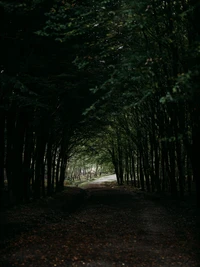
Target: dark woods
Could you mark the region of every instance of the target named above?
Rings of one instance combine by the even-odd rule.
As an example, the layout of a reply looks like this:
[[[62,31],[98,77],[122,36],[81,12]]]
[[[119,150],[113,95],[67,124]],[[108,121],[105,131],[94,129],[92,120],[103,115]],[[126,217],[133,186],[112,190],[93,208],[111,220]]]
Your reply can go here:
[[[113,164],[119,185],[126,182],[149,192],[169,192],[174,196],[183,197],[196,191],[198,204],[200,205],[200,171],[198,154],[200,150],[200,77],[200,23],[199,19],[200,9],[199,1],[125,1],[51,1],[41,0],[39,1],[21,1],[17,3],[10,1],[0,1],[0,48],[1,65],[0,70],[0,183],[1,201],[5,205],[20,203],[51,194],[55,191],[63,189],[68,163],[77,146],[90,140],[97,149],[98,153],[105,153]]]

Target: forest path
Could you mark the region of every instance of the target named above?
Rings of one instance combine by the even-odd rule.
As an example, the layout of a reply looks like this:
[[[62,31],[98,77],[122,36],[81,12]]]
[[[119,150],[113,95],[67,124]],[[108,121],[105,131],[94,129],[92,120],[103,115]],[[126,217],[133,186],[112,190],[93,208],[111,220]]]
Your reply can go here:
[[[80,187],[84,189],[95,187],[102,187],[106,186],[107,183],[111,183],[117,181],[116,175],[114,173],[113,175],[109,175],[98,178],[92,181],[82,182],[84,183],[79,184],[79,188]]]
[[[183,223],[184,219],[181,215],[173,213],[169,211],[157,201],[154,201],[146,197],[144,193],[131,191],[124,187],[119,187],[111,185],[106,187],[91,187],[87,188],[87,197],[78,208],[71,213],[63,211],[62,207],[63,200],[68,196],[63,193],[61,197],[53,200],[48,206],[32,204],[15,209],[6,213],[8,225],[13,226],[16,230],[18,225],[20,230],[15,232],[15,236],[6,239],[0,253],[0,267],[19,266],[32,267],[67,266],[88,266],[93,267],[98,266],[109,267],[113,266],[146,267],[194,266],[196,267],[200,266],[200,262],[198,253],[200,249],[199,245],[192,233],[190,225]],[[78,188],[70,189],[79,192],[77,196],[86,191]]]

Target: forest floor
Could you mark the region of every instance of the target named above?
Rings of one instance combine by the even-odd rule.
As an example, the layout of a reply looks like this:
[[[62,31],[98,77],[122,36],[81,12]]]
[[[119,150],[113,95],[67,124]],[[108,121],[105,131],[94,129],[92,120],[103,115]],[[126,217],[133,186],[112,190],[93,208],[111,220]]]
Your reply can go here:
[[[177,266],[188,267],[200,267],[199,218],[194,207],[186,202],[174,201],[154,195],[141,192],[126,186],[117,186],[114,181],[96,186],[94,183],[84,189],[69,187],[63,192],[58,194],[53,197],[13,208],[1,213],[0,267],[15,267],[22,266],[26,267],[77,266],[99,266],[108,267],[112,266],[147,267],[166,267]]]

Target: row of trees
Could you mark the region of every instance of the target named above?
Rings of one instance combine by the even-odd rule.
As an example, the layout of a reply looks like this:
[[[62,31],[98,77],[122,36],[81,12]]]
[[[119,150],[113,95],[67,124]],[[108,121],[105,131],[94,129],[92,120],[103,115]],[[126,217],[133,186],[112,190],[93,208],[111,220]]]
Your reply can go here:
[[[183,197],[185,192],[192,193],[193,187],[193,182],[191,161],[184,146],[182,139],[178,136],[173,136],[171,132],[173,129],[171,124],[167,130],[167,124],[162,128],[157,126],[154,130],[153,125],[158,124],[157,119],[154,114],[145,121],[145,116],[141,118],[136,108],[134,114],[126,113],[120,115],[106,130],[104,134],[104,141],[103,146],[107,149],[107,153],[110,157],[115,168],[118,184],[122,184],[125,182],[131,184],[144,190],[155,192],[171,192],[172,195],[177,196],[179,191],[181,197]],[[99,141],[102,140],[102,133],[99,136]],[[167,131],[169,132],[162,132],[163,128]]]
[[[199,205],[200,203],[200,169],[197,155],[200,149],[200,96],[199,92],[200,52],[199,36],[200,32],[199,13],[199,4],[197,0],[159,1],[160,0],[142,1],[119,0],[85,1],[34,0],[17,3],[0,1],[0,10],[3,21],[0,30],[2,41],[1,57],[2,61],[1,69],[0,116],[1,125],[0,132],[0,186],[2,191],[5,184],[5,172],[9,190],[18,202],[29,199],[31,195],[39,197],[46,194],[44,178],[47,174],[47,191],[49,195],[54,189],[54,183],[59,187],[63,186],[67,163],[76,147],[88,140],[103,150],[113,163],[119,184],[130,180],[143,189],[161,191],[169,190],[176,195],[179,191],[181,196],[191,188],[191,179],[195,182]]]
[[[66,172],[66,180],[76,181],[77,180],[83,181],[82,180],[100,177],[102,175],[111,174],[109,173],[114,173],[114,170],[112,162],[108,153],[107,152],[106,148],[101,147],[97,147],[97,145],[98,141],[96,137],[93,141],[94,142],[89,141],[88,140],[86,145],[77,147],[76,151],[70,159],[68,163],[67,169]]]
[[[98,125],[98,129],[103,129],[97,135],[104,141],[113,162],[119,183],[131,179],[136,186],[135,174],[137,174],[138,184],[143,190],[146,184],[147,190],[164,191],[168,190],[175,196],[179,192],[182,198],[186,190],[190,192],[194,180],[197,193],[198,203],[200,203],[200,173],[198,157],[200,146],[199,136],[200,132],[200,100],[199,87],[200,55],[199,48],[200,30],[199,15],[200,7],[198,1],[131,1],[127,0],[115,1],[110,0],[98,2],[85,3],[76,3],[76,8],[68,6],[72,13],[67,28],[60,27],[60,31],[55,31],[61,22],[58,18],[61,8],[56,6],[53,15],[48,13],[49,19],[47,25],[41,34],[48,34],[50,30],[49,24],[56,21],[53,27],[54,33],[57,39],[63,42],[72,37],[82,36],[83,52],[77,56],[75,63],[88,74],[92,72],[96,79],[96,84],[92,91],[97,96],[97,100],[86,112],[88,120],[92,120]],[[108,136],[105,141],[104,136]]]
[[[54,38],[39,37],[36,32],[44,26],[45,20],[44,13],[51,9],[54,1],[21,1],[17,3],[10,1],[0,1],[1,25],[0,29],[1,43],[0,55],[1,59],[0,82],[0,193],[2,198],[6,199],[5,195],[9,196],[8,202],[15,203],[27,201],[31,198],[37,198],[53,192],[63,187],[67,163],[72,154],[73,147],[82,139],[83,128],[79,123],[82,118],[82,113],[91,101],[89,89],[90,85],[83,72],[78,70],[73,64],[74,56],[79,47],[75,47],[76,42],[63,44],[55,42]]]

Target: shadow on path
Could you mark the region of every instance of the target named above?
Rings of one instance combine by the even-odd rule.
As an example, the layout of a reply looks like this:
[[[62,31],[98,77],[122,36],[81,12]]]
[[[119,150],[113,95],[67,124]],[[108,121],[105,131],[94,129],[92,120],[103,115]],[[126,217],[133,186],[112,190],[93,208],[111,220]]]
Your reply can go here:
[[[178,221],[183,220],[178,214],[173,215],[159,203],[145,198],[144,194],[126,190],[124,187],[102,187],[92,182],[92,186],[87,186],[87,189],[71,188],[60,194],[46,203],[36,205],[36,204],[27,205],[17,209],[9,211],[5,214],[8,223],[15,223],[15,225],[23,225],[23,229],[7,240],[2,248],[0,255],[1,262],[0,266],[26,266],[39,266],[43,267],[56,266],[98,266],[109,267],[113,266],[148,267],[152,266],[159,267],[181,266],[185,267],[200,266],[200,262],[198,257],[199,245],[195,238],[191,233],[190,228],[178,225]],[[72,211],[68,210],[70,200],[72,204],[76,199],[78,204]]]

